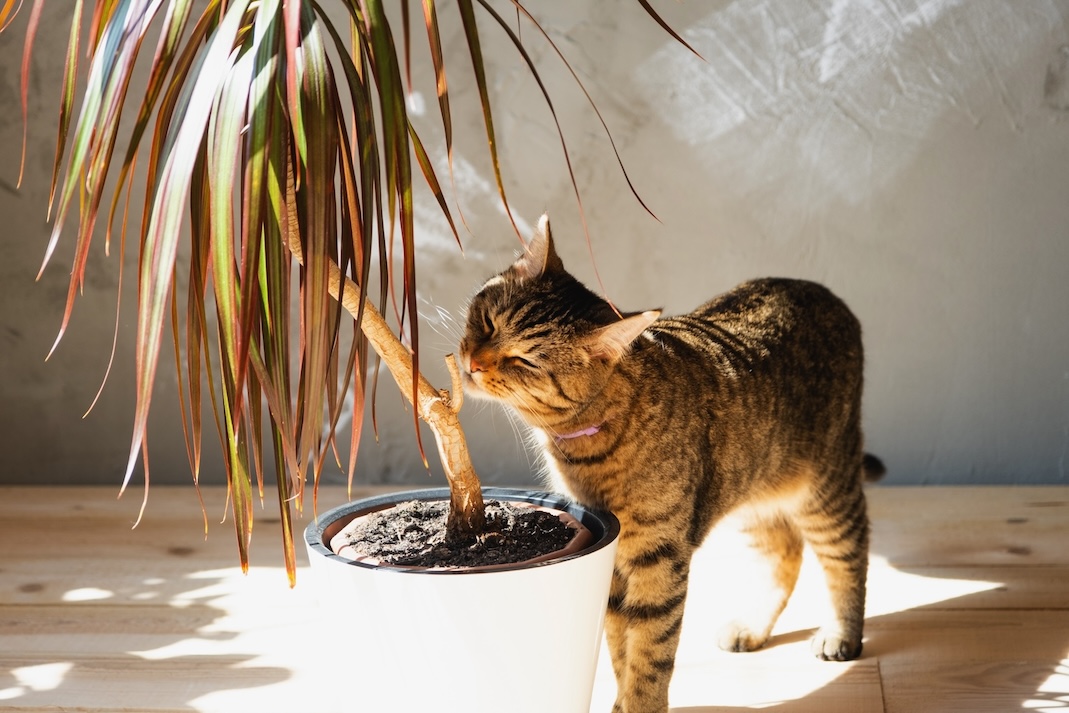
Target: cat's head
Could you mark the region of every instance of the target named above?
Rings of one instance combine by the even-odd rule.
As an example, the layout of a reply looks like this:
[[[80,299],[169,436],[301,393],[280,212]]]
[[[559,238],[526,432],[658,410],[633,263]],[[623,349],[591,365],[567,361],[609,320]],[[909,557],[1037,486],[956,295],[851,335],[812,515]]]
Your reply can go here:
[[[511,266],[485,283],[470,303],[460,353],[466,389],[470,394],[507,402],[531,423],[544,426],[564,422],[598,393],[616,364],[627,353],[633,341],[660,315],[657,310],[620,317],[610,304],[585,287],[566,271],[553,245],[548,216],[543,216],[525,249]]]

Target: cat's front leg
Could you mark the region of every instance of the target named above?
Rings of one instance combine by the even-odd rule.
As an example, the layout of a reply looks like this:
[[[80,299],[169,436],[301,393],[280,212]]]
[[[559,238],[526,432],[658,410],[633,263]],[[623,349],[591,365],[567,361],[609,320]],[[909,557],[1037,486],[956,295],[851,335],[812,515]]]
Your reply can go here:
[[[681,630],[689,570],[690,550],[684,551],[674,542],[647,544],[645,548],[629,546],[625,538],[620,541],[623,557],[619,557],[606,618],[606,630],[619,692],[612,713],[666,713],[668,709],[668,692]]]

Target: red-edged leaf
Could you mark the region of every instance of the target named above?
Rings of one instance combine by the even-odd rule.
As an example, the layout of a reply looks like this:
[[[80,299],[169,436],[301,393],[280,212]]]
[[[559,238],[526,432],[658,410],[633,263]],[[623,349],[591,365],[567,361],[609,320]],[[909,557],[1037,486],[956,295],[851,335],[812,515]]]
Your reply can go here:
[[[150,66],[150,74],[141,105],[132,130],[128,148],[115,184],[115,197],[109,210],[107,239],[110,243],[110,230],[115,218],[120,191],[130,174],[145,130],[165,84],[190,15],[192,0],[172,0],[168,5],[157,49]],[[196,47],[207,32],[208,22],[201,22],[194,30],[189,40],[190,46]],[[207,13],[217,4],[219,0],[211,0]],[[177,72],[176,79],[184,76],[184,72]]]
[[[3,32],[17,14],[22,5],[22,0],[5,0],[5,1],[0,7],[0,32]]]
[[[557,45],[537,20],[516,0],[512,0],[518,12],[522,12],[532,23],[554,51],[567,69],[586,98],[589,105],[598,119],[610,143],[618,164],[632,194],[639,203],[652,217],[660,222],[660,220],[647,205],[635,188],[606,122],[596,104],[578,75]],[[544,94],[548,100],[548,95],[542,86]],[[558,121],[558,133],[560,130],[560,126]],[[519,38],[517,33],[516,39],[517,43]],[[653,13],[655,18],[661,19]]]
[[[438,181],[432,165],[420,139],[414,129],[410,128],[410,137],[415,155],[423,173],[424,177],[452,231],[459,248],[463,251],[463,246],[446,201],[445,196]]]
[[[532,60],[519,39],[504,20],[483,0],[477,0],[496,21],[512,41],[515,47],[527,65],[530,72],[540,89],[553,118],[561,143],[566,165],[571,183],[576,197],[579,215],[588,246],[592,250],[592,244],[580,192],[562,129],[550,96]],[[605,290],[595,260],[594,267],[595,275],[603,294]]]
[[[35,0],[29,19],[25,39],[21,71],[20,92],[20,97],[23,126],[23,132],[20,165],[17,186],[21,186],[25,164],[28,123],[28,91],[30,60],[32,56],[32,49],[40,21],[41,12],[43,8],[43,0]],[[0,26],[6,27],[7,21],[7,15],[11,10],[11,3],[9,2],[4,7],[3,14],[0,18]],[[79,8],[75,8],[75,19],[80,16]]]
[[[327,367],[336,338],[329,321],[323,318],[332,311],[328,287],[328,264],[335,250],[336,222],[333,203],[337,145],[333,98],[333,80],[320,34],[311,7],[304,6],[301,13],[301,42],[298,48],[301,67],[299,88],[301,115],[290,117],[293,136],[303,135],[306,141],[303,170],[304,183],[299,184],[297,194],[304,260],[301,291],[303,348],[300,401],[304,408],[300,439],[302,450],[315,453],[314,462],[318,465],[324,455],[323,432]],[[313,482],[317,484],[319,471],[317,466],[313,473]]]
[[[435,77],[436,88],[443,128],[447,165],[453,194],[457,195],[454,169],[453,150],[452,123],[445,66],[440,37],[440,33],[434,0],[423,0],[424,16],[428,39],[428,46],[430,51]],[[467,223],[463,210],[458,203],[458,213],[463,224],[467,227]],[[461,241],[457,235],[458,244]]]
[[[243,15],[249,0],[237,0],[231,6],[210,40],[206,51],[200,55],[196,81],[185,85],[189,90],[178,114],[180,118],[172,135],[165,140],[164,159],[156,185],[148,227],[144,235],[140,273],[140,291],[137,338],[137,401],[130,458],[123,483],[125,489],[132,474],[138,451],[145,434],[159,352],[164,307],[171,284],[180,231],[182,208],[188,196],[193,164],[206,127],[213,102],[222,78],[217,68],[226,66]]]
[[[489,94],[477,25],[471,0],[457,0],[465,33],[481,103],[491,161],[499,194],[507,216],[517,236],[522,243],[523,239],[512,215],[510,206],[508,202],[500,169]]]
[[[409,125],[397,57],[387,19],[379,0],[365,0],[366,18],[369,28],[370,54],[379,94],[382,123],[384,156],[391,217],[395,199],[403,249],[402,259],[403,291],[407,311],[411,316],[408,331],[409,346],[413,357],[412,397],[417,393],[419,366],[419,348],[413,222],[412,186],[408,129]],[[419,448],[425,464],[426,460],[419,433],[418,410],[413,408],[413,416]],[[403,329],[404,319],[403,314],[400,319]]]
[[[705,61],[704,57],[678,35],[670,25],[668,25],[646,0],[638,0],[639,3],[646,11],[666,32],[700,59]]]

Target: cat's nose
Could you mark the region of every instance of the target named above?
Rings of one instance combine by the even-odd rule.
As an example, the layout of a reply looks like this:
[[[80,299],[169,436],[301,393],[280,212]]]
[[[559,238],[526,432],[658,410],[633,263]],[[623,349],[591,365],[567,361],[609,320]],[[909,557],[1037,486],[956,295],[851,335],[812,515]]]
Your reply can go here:
[[[469,373],[483,372],[487,370],[487,365],[477,359],[475,355],[472,355],[469,360]]]

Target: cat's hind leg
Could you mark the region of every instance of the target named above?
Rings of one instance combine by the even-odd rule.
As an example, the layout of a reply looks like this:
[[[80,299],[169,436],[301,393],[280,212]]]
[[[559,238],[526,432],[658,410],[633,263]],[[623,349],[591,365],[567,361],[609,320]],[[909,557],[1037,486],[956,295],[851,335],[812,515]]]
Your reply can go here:
[[[746,520],[741,532],[748,537],[750,549],[756,560],[758,580],[744,582],[746,604],[737,617],[723,627],[718,634],[718,645],[722,650],[738,652],[752,651],[761,648],[769,639],[772,629],[783,610],[796,584],[802,560],[803,541],[799,532],[787,519],[777,516],[754,517]]]
[[[822,659],[841,661],[856,659],[861,655],[868,560],[869,528],[865,501],[859,477],[833,481],[841,484],[814,495],[796,520],[803,536],[813,550],[823,568],[834,612],[834,620],[819,629],[811,643],[813,654]]]

